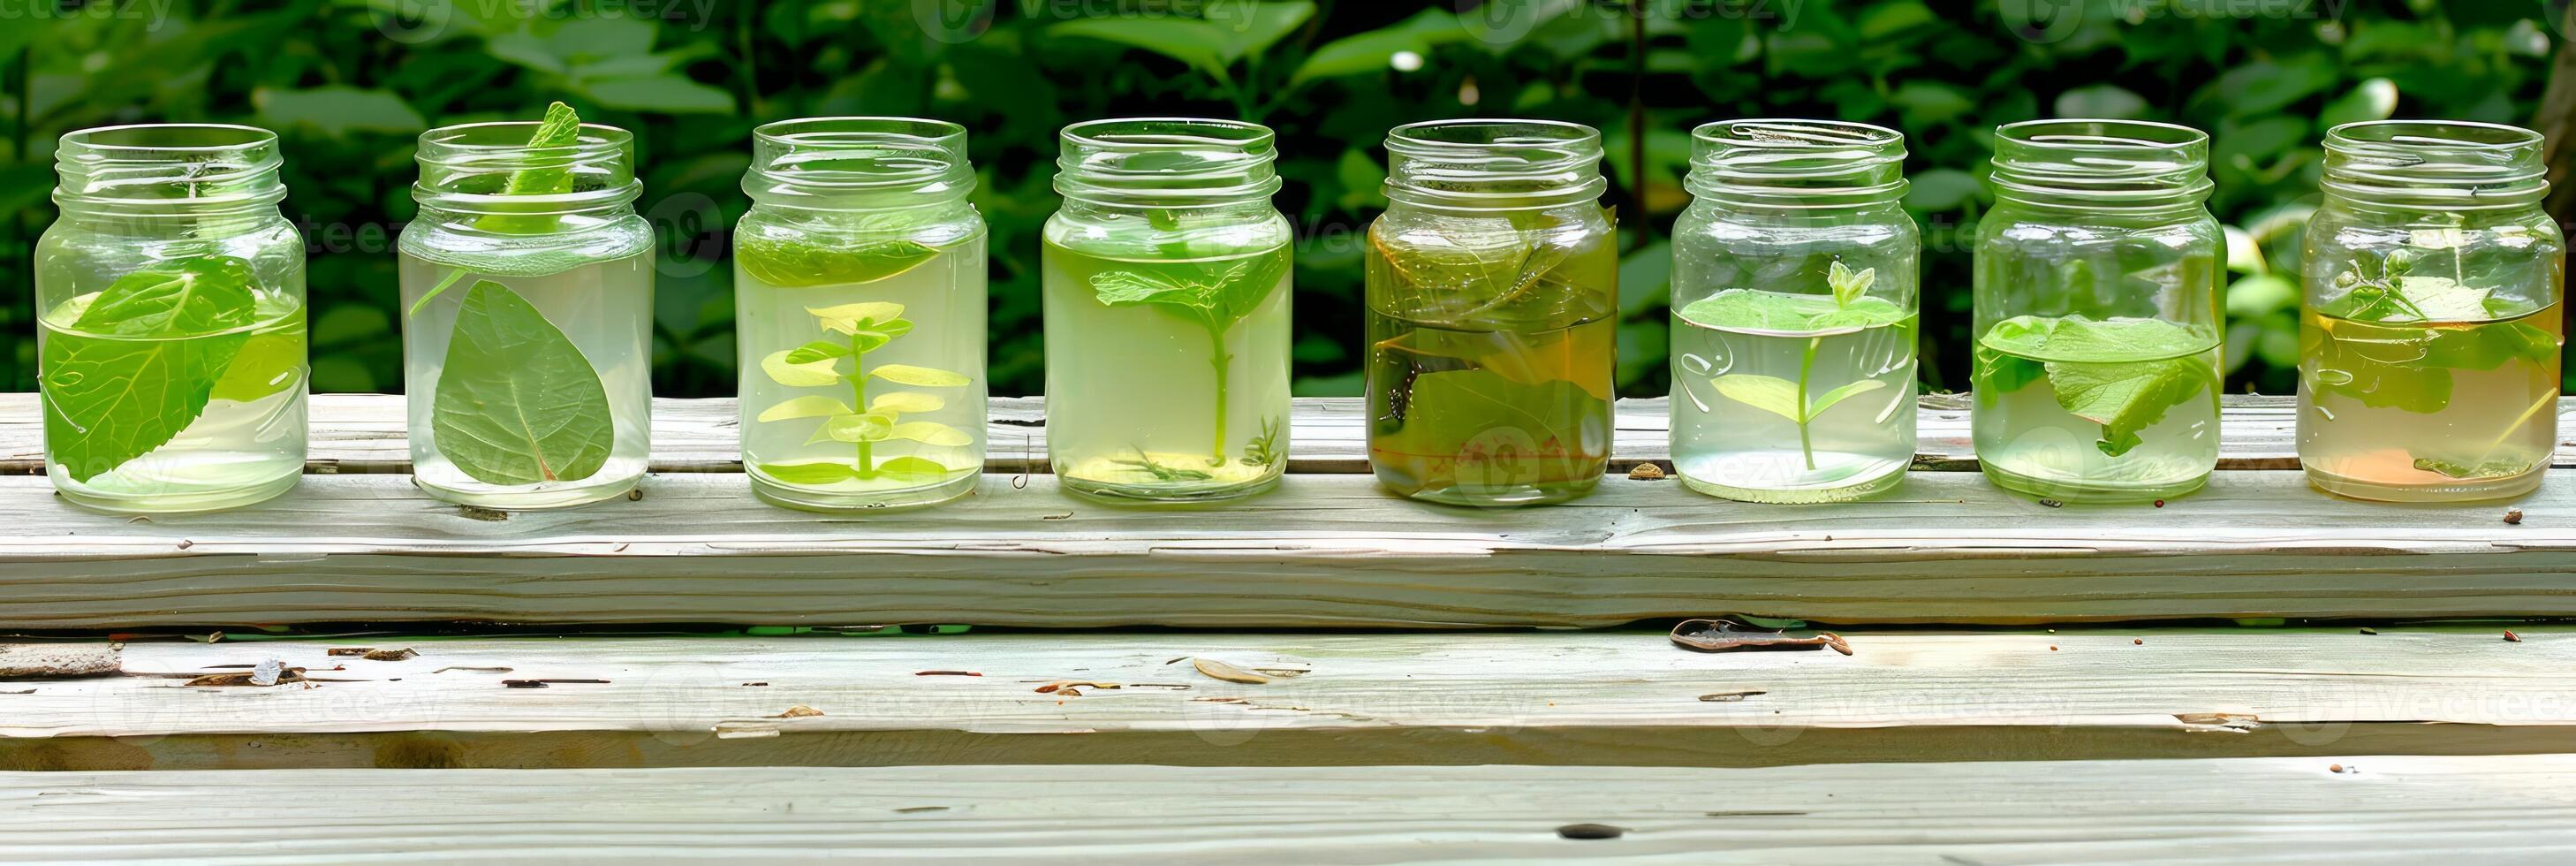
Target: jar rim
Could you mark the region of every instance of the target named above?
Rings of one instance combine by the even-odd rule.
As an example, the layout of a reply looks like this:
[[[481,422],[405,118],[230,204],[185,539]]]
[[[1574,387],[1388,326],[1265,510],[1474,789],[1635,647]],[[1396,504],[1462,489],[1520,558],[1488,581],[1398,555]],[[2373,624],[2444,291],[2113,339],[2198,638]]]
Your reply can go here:
[[[1265,200],[1282,186],[1276,172],[1275,132],[1260,124],[1238,120],[1180,117],[1102,118],[1070,124],[1059,131],[1060,149],[1053,186],[1063,196],[1105,204],[1163,207],[1225,206]]]
[[[1897,147],[1896,158],[1903,158],[1904,134],[1891,128],[1853,121],[1786,118],[1748,118],[1705,122],[1692,129],[1694,144],[1733,144],[1782,151],[1845,151],[1857,146],[1874,148]],[[1742,136],[1724,135],[1742,129],[1748,133]]]
[[[271,205],[283,199],[286,191],[278,175],[283,162],[278,136],[271,130],[246,125],[213,123],[117,124],[70,131],[59,136],[55,159],[57,184],[53,198],[59,205],[142,209],[174,215],[207,214]]]
[[[1559,120],[1515,118],[1466,118],[1423,121],[1397,126],[1389,131],[1384,142],[1389,158],[1383,190],[1387,196],[1414,204],[1461,210],[1515,210],[1552,207],[1596,198],[1608,187],[1598,168],[1604,152],[1601,133],[1588,125]]]
[[[1262,124],[1239,120],[1174,116],[1105,118],[1072,123],[1062,128],[1060,137],[1064,145],[1116,151],[1160,151],[1185,146],[1211,145],[1236,148],[1251,152],[1275,143],[1275,132]],[[1205,133],[1197,135],[1187,134],[1193,131]]]
[[[2215,187],[2208,175],[2210,135],[2194,127],[2155,121],[2079,118],[2025,121],[1998,126],[1988,181],[1999,197],[2033,204],[2157,211],[2179,207],[2197,207]]]
[[[2157,150],[2205,148],[2211,138],[2207,132],[2185,125],[2155,121],[2099,118],[2069,118],[2022,121],[1998,126],[1995,131],[1999,140],[2053,149],[2112,153]],[[2119,136],[2115,131],[2136,134]]]
[[[2507,124],[2473,121],[2386,119],[2345,123],[2332,127],[2326,135],[2327,146],[2381,146],[2415,152],[2431,149],[2471,151],[2486,150],[2510,150],[2540,147],[2546,139],[2540,132]],[[2493,141],[2437,134],[2444,132],[2476,132],[2495,136]]]
[[[744,191],[756,199],[798,207],[859,208],[943,202],[967,195],[977,183],[966,149],[968,131],[962,125],[942,120],[895,116],[829,116],[774,121],[755,127],[752,160],[743,180]]]
[[[1751,118],[1708,122],[1692,128],[1693,150],[1685,185],[1694,195],[1760,201],[1764,207],[1844,209],[1882,204],[1902,197],[1909,185],[1902,173],[1907,153],[1904,134],[1891,128],[1849,121],[1784,118]]]
[[[2463,121],[2383,120],[2341,124],[2328,131],[2324,144],[2325,158],[2321,188],[2332,196],[2360,202],[2441,210],[2474,210],[2533,206],[2545,197],[2550,186],[2541,152],[2545,139],[2539,132],[2503,124]]]
[[[275,132],[259,127],[237,124],[211,123],[165,123],[161,124],[125,124],[87,128],[65,132],[58,139],[59,150],[77,149],[84,152],[131,151],[140,153],[165,152],[177,154],[233,151],[273,145],[280,139]],[[106,140],[127,135],[137,136],[193,132],[226,132],[243,134],[240,141],[200,144],[157,143],[140,141],[125,142]]]

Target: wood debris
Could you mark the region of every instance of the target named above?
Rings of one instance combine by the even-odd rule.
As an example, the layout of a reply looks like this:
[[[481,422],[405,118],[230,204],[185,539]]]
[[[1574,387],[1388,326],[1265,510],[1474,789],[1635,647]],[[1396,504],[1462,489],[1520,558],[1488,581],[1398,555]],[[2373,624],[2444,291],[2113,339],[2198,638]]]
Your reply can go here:
[[[2519,525],[2524,520],[2524,513],[2521,509],[2517,508],[2508,511],[2503,518],[2503,522],[2509,525]]]
[[[249,670],[220,672],[198,676],[185,682],[184,686],[238,686],[265,687],[306,681],[305,668],[286,666],[281,660],[272,659],[262,662]]]
[[[523,689],[546,688],[553,684],[607,684],[611,681],[600,679],[548,678],[550,679],[525,679],[503,680],[502,684],[506,688]]]
[[[1767,694],[1766,690],[1743,690],[1739,691],[1713,693],[1700,695],[1698,700],[1704,702],[1739,702],[1748,697]]]
[[[926,670],[916,672],[914,676],[951,676],[980,677],[984,675],[979,672],[959,670]]]
[[[1042,694],[1054,694],[1059,696],[1076,697],[1083,696],[1081,689],[1086,688],[1105,690],[1112,690],[1122,688],[1118,683],[1060,680],[1046,683],[1037,687],[1035,691]]]
[[[26,645],[0,645],[0,679],[64,678],[111,676],[121,673],[120,653],[114,645],[90,644]]]
[[[469,505],[457,505],[460,516],[476,520],[495,522],[510,519],[507,511],[499,510]]]
[[[823,712],[804,705],[795,705],[782,713],[769,718],[795,718],[816,717],[826,715]]]
[[[1854,653],[1846,640],[1832,632],[1818,632],[1808,637],[1791,637],[1784,631],[1758,629],[1731,620],[1691,619],[1676,625],[1669,637],[1674,644],[1686,649],[1705,652],[1832,649],[1846,656]]]
[[[1641,481],[1654,480],[1660,480],[1666,477],[1665,471],[1658,465],[1651,463],[1641,463],[1628,472],[1628,479]]]
[[[1261,684],[1271,682],[1273,677],[1269,675],[1245,670],[1225,662],[1204,657],[1192,657],[1191,661],[1197,671],[1209,677],[1228,682],[1242,684]]]

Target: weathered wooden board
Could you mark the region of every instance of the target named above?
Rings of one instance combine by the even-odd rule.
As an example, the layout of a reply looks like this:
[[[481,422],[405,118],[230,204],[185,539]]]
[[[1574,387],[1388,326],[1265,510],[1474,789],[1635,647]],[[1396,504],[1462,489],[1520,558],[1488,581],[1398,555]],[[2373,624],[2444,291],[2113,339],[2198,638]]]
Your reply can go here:
[[[319,770],[176,773],[16,773],[0,775],[0,859],[225,862],[632,862],[682,859],[774,863],[848,859],[1025,863],[1250,862],[1565,862],[1583,856],[1698,863],[2356,862],[2565,862],[2576,855],[2576,756],[2420,757],[2363,755],[2337,758],[1918,764],[1715,770],[1642,767],[1189,768],[1160,766],[819,769],[804,768],[504,771]],[[1617,828],[1616,838],[1568,839],[1564,828],[1584,823]]]
[[[1728,766],[1847,762],[2576,751],[2576,626],[2515,626],[2515,643],[2496,625],[2350,629],[2094,629],[1849,633],[1853,656],[1823,651],[1704,654],[1675,649],[1659,631],[1424,634],[993,634],[906,638],[491,638],[128,644],[118,677],[0,682],[0,769],[1156,763],[1218,766],[1502,763]],[[185,685],[202,673],[244,672],[273,659],[319,681],[266,687]],[[331,647],[411,648],[418,656],[389,662],[329,655]],[[1198,658],[1273,677],[1262,683],[1226,681],[1199,669]]]
[[[1365,475],[1292,475],[1271,495],[1186,513],[1095,504],[1060,493],[1049,476],[985,476],[978,494],[937,509],[859,517],[797,513],[756,502],[740,475],[678,473],[648,478],[642,498],[556,512],[472,513],[422,497],[403,475],[309,475],[290,495],[234,513],[130,520],[65,506],[41,477],[0,477],[0,629],[448,620],[523,622],[955,623],[1034,626],[1605,626],[1649,618],[1732,612],[1842,622],[2015,622],[2245,616],[2347,617],[2576,616],[2576,477],[2558,477],[2518,503],[2398,506],[2337,500],[2308,489],[2298,472],[2222,472],[2207,490],[2160,507],[2053,507],[1998,491],[1973,473],[1916,473],[1895,493],[1870,502],[1794,507],[1736,504],[1695,494],[1670,481],[1609,480],[1594,497],[1549,509],[1493,510],[1436,506],[1390,498]],[[2508,506],[2525,512],[2519,526],[2502,522]]]
[[[311,402],[312,430],[309,471],[345,473],[408,472],[410,466],[401,397],[381,395],[316,395]],[[680,400],[655,400],[653,466],[661,472],[739,472],[737,409],[732,399]],[[1303,473],[1366,473],[1365,417],[1358,399],[1316,398],[1295,400],[1290,470]],[[2221,467],[2231,469],[2290,469],[2297,468],[2290,398],[2230,396],[2223,427]],[[988,471],[998,473],[1047,472],[1042,399],[996,398],[990,407]],[[1977,467],[1970,435],[1967,398],[1960,394],[1925,396],[1918,417],[1918,470],[1972,471]],[[1614,439],[1613,467],[1622,472],[1640,462],[1669,462],[1667,405],[1661,398],[1620,400]],[[42,474],[42,423],[36,394],[0,394],[0,474]],[[2576,397],[2563,404],[2561,429],[2576,434]],[[2576,441],[2563,443],[2555,465],[2576,467]]]

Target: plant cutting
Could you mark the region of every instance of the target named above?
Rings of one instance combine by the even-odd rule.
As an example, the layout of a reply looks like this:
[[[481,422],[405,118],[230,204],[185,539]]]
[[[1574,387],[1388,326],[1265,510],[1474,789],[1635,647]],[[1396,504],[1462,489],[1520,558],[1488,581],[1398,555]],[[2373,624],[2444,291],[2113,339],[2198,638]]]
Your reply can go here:
[[[910,454],[877,461],[873,450],[880,445],[908,441],[936,447],[963,447],[975,441],[968,433],[938,422],[903,419],[905,415],[934,412],[948,405],[945,397],[916,391],[869,392],[869,379],[918,388],[956,388],[971,384],[969,377],[955,372],[905,364],[867,365],[865,356],[912,332],[914,324],[903,318],[904,307],[892,303],[866,302],[809,310],[824,331],[843,335],[843,340],[817,340],[767,356],[760,365],[764,375],[781,385],[798,388],[847,386],[850,398],[846,403],[836,397],[810,394],[779,402],[762,410],[755,420],[763,424],[803,419],[819,419],[806,443],[841,442],[853,446],[853,461],[758,465],[761,471],[788,483],[815,485],[882,478],[910,484],[941,481],[956,470],[935,460]],[[845,359],[850,364],[847,374],[839,369]]]

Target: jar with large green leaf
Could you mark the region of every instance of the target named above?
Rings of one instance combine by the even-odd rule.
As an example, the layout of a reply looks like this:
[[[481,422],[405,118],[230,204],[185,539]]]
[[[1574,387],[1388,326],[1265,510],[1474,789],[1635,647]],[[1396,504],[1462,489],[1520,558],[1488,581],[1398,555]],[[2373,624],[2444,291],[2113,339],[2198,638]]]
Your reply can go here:
[[[2539,486],[2557,448],[2565,246],[2561,228],[2541,207],[2549,189],[2541,134],[2516,127],[2466,122],[2384,121],[2340,125],[2326,136],[2322,205],[2306,230],[2297,442],[2302,465],[2311,483],[2334,494],[2386,501],[2456,501],[2518,496]]]
[[[633,172],[630,134],[614,127],[582,124],[572,109],[556,102],[539,122],[478,123],[430,130],[418,142],[417,216],[400,234],[399,267],[410,444],[417,485],[438,499],[497,510],[572,506],[625,494],[648,466],[653,262],[652,232],[631,205],[642,189]]]
[[[1368,360],[1365,377],[1371,467],[1382,484],[1407,497],[1454,504],[1519,505],[1568,500],[1594,490],[1606,467],[1612,438],[1618,308],[1615,221],[1597,202],[1607,183],[1597,169],[1603,154],[1598,131],[1577,124],[1530,120],[1451,120],[1399,126],[1388,134],[1387,210],[1370,226],[1365,271]]]
[[[108,127],[66,133],[56,149],[60,218],[40,238],[34,254],[38,357],[48,475],[66,501],[123,513],[172,513],[236,507],[265,500],[293,487],[303,472],[307,439],[306,246],[277,204],[285,197],[277,136],[265,130],[230,125],[179,124]]]
[[[2219,454],[2222,323],[2219,290],[2226,250],[2220,227],[2207,208],[2208,135],[2180,125],[2124,120],[2043,120],[1998,128],[1990,181],[1997,203],[1977,225],[1973,269],[1976,346],[1972,372],[1974,445],[1986,477],[2006,489],[2060,501],[2143,502],[2188,494],[2205,485]]]
[[[941,121],[892,118],[819,118],[776,122],[757,128],[744,188],[755,203],[733,233],[743,460],[755,493],[774,504],[821,510],[918,506],[949,500],[973,490],[984,462],[986,303],[985,226],[967,198],[976,186],[963,127]]]
[[[1068,491],[1109,500],[1144,502],[1210,501],[1251,495],[1274,487],[1285,468],[1289,427],[1291,230],[1268,197],[1278,189],[1272,131],[1256,124],[1226,120],[1132,119],[1083,122],[1064,128],[1055,186],[1065,201],[1044,227],[1041,296],[1046,330],[1047,446],[1053,470]]]
[[[1903,208],[1905,144],[1895,130],[1855,123],[1801,120],[1742,120],[1705,124],[1694,131],[1694,155],[1687,185],[1694,197],[1673,231],[1670,439],[1676,473],[1692,489],[1737,500],[1794,503],[1850,501],[1900,484],[1916,450],[1916,327],[1919,230]]]

